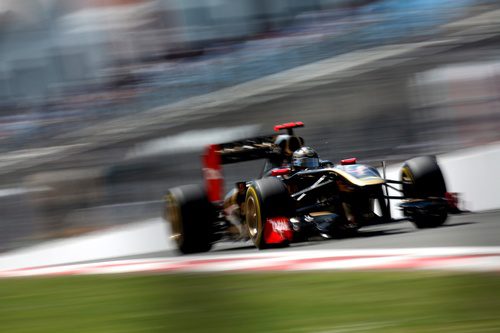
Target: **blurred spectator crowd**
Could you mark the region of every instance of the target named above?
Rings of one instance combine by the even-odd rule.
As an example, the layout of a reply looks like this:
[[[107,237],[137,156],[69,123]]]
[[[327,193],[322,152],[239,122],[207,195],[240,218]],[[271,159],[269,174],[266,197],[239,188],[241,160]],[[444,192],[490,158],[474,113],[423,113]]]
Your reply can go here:
[[[417,41],[433,33],[433,28],[463,14],[473,0],[317,0],[311,1],[289,0],[0,0],[0,135],[0,152],[46,145],[55,136],[117,116],[134,113],[219,89],[356,49],[397,42]]]

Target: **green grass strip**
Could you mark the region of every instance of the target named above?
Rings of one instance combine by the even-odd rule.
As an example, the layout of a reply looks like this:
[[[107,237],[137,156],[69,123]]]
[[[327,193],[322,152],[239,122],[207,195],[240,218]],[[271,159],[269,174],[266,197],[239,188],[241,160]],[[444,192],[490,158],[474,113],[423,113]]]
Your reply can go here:
[[[360,332],[500,332],[500,276],[491,274],[451,274],[427,272],[398,273],[394,272],[323,272],[319,273],[271,273],[219,275],[215,274],[198,274],[131,276],[76,276],[72,277],[8,279],[0,280],[0,332],[10,333],[21,332],[91,332],[95,333],[130,332]]]

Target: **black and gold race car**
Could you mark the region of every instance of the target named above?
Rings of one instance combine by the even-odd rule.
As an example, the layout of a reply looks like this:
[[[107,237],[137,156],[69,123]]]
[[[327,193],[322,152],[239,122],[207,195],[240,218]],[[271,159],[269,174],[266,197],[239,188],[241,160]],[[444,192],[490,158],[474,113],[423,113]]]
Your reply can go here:
[[[203,156],[204,186],[192,185],[182,186],[170,189],[166,195],[165,219],[171,224],[172,236],[182,254],[209,251],[215,242],[226,240],[252,241],[260,249],[285,245],[315,237],[332,238],[355,234],[358,229],[365,226],[400,221],[391,217],[390,200],[398,200],[404,216],[419,228],[430,228],[442,225],[450,213],[458,213],[456,196],[447,192],[445,182],[439,166],[433,156],[416,157],[405,162],[402,167],[399,180],[390,180],[381,176],[376,167],[357,163],[355,158],[344,159],[337,164],[319,158],[311,148],[305,147],[303,138],[294,134],[294,128],[305,126],[301,121],[274,126],[278,134],[248,138],[243,140],[208,146]],[[265,162],[260,178],[240,182],[223,198],[223,184],[222,165],[247,161],[264,158]],[[389,189],[396,191],[400,195],[389,195]],[[385,163],[381,171],[385,176]]]

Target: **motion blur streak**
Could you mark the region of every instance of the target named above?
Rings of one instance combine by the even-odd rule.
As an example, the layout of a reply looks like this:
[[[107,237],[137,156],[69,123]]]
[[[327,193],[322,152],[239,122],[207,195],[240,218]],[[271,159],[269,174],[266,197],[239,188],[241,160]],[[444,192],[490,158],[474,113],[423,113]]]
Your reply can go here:
[[[203,149],[208,145],[213,144],[236,140],[245,137],[255,136],[260,126],[250,126],[242,126],[231,128],[217,128],[205,130],[195,130],[189,131],[170,137],[157,139],[143,143],[134,148],[127,156],[129,158],[143,157],[153,155],[172,153],[195,152],[201,153]]]
[[[111,261],[105,272],[128,271],[114,260],[134,264],[131,270],[182,271],[172,264],[191,259],[199,270],[218,270],[210,258],[174,257],[167,226],[161,218],[165,190],[183,184],[202,183],[200,153],[204,145],[271,133],[274,125],[300,120],[306,124],[299,134],[324,158],[337,163],[342,159],[356,157],[358,161],[379,167],[381,159],[387,161],[389,174],[411,156],[438,154],[449,190],[460,194],[472,210],[499,209],[497,184],[500,111],[500,2],[493,0],[0,0],[0,253],[0,267],[7,275],[19,268],[59,265],[98,273],[98,261]],[[234,326],[219,326],[220,317],[256,332],[367,331],[393,332],[410,331],[467,332],[498,331],[498,297],[492,296],[499,277],[431,277],[422,271],[414,275],[348,276],[304,277],[290,273],[259,279],[250,276],[194,276],[102,277],[73,277],[68,280],[3,280],[1,286],[0,331],[94,331],[76,320],[91,316],[97,331],[157,330],[186,331],[215,331],[237,331]],[[281,253],[289,259],[278,262],[285,271],[302,250],[332,251],[336,257],[341,249],[399,249],[413,247],[458,247],[499,246],[497,211],[454,217],[442,229],[416,230],[408,223],[402,222],[361,231],[358,237],[293,246],[285,250],[260,252],[243,244],[221,243],[214,248],[217,256],[270,257]],[[389,269],[424,268],[498,270],[498,252],[494,256],[442,258],[430,262],[411,254],[396,262],[384,257],[377,263]],[[257,177],[263,166],[259,161],[224,167],[225,186]],[[319,253],[313,253],[299,266],[306,269],[349,267],[365,259],[317,262]],[[218,271],[234,271],[244,265],[225,260]],[[137,327],[121,327],[132,318]],[[65,314],[67,309],[79,314],[78,319]],[[114,318],[94,316],[112,311]],[[44,272],[60,272],[52,266]],[[370,259],[362,267],[373,267]]]
[[[302,136],[325,157],[335,160],[355,155],[361,161],[399,161],[415,155],[446,152],[465,147],[474,147],[499,140],[498,42],[500,7],[496,1],[478,0],[403,1],[387,0],[260,1],[88,0],[1,0],[0,7],[0,174],[2,189],[0,235],[0,250],[9,250],[49,238],[70,236],[114,225],[157,218],[165,189],[181,184],[202,182],[198,152],[208,142],[271,132],[273,124],[299,119],[307,123]],[[256,162],[226,171],[226,184],[256,176]],[[231,104],[223,105],[220,90],[232,95]],[[202,95],[207,97],[194,105],[180,102]],[[110,214],[108,207],[121,207],[121,214]],[[250,89],[244,95],[228,88]],[[169,110],[170,105],[180,105],[184,110]]]

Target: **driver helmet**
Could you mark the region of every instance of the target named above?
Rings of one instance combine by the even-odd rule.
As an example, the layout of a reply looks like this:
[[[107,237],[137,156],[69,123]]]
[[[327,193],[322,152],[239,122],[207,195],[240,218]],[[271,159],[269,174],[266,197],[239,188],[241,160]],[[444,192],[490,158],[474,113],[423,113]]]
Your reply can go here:
[[[304,146],[294,152],[292,156],[292,166],[294,170],[316,169],[320,167],[320,162],[319,157],[316,151],[309,147]]]

